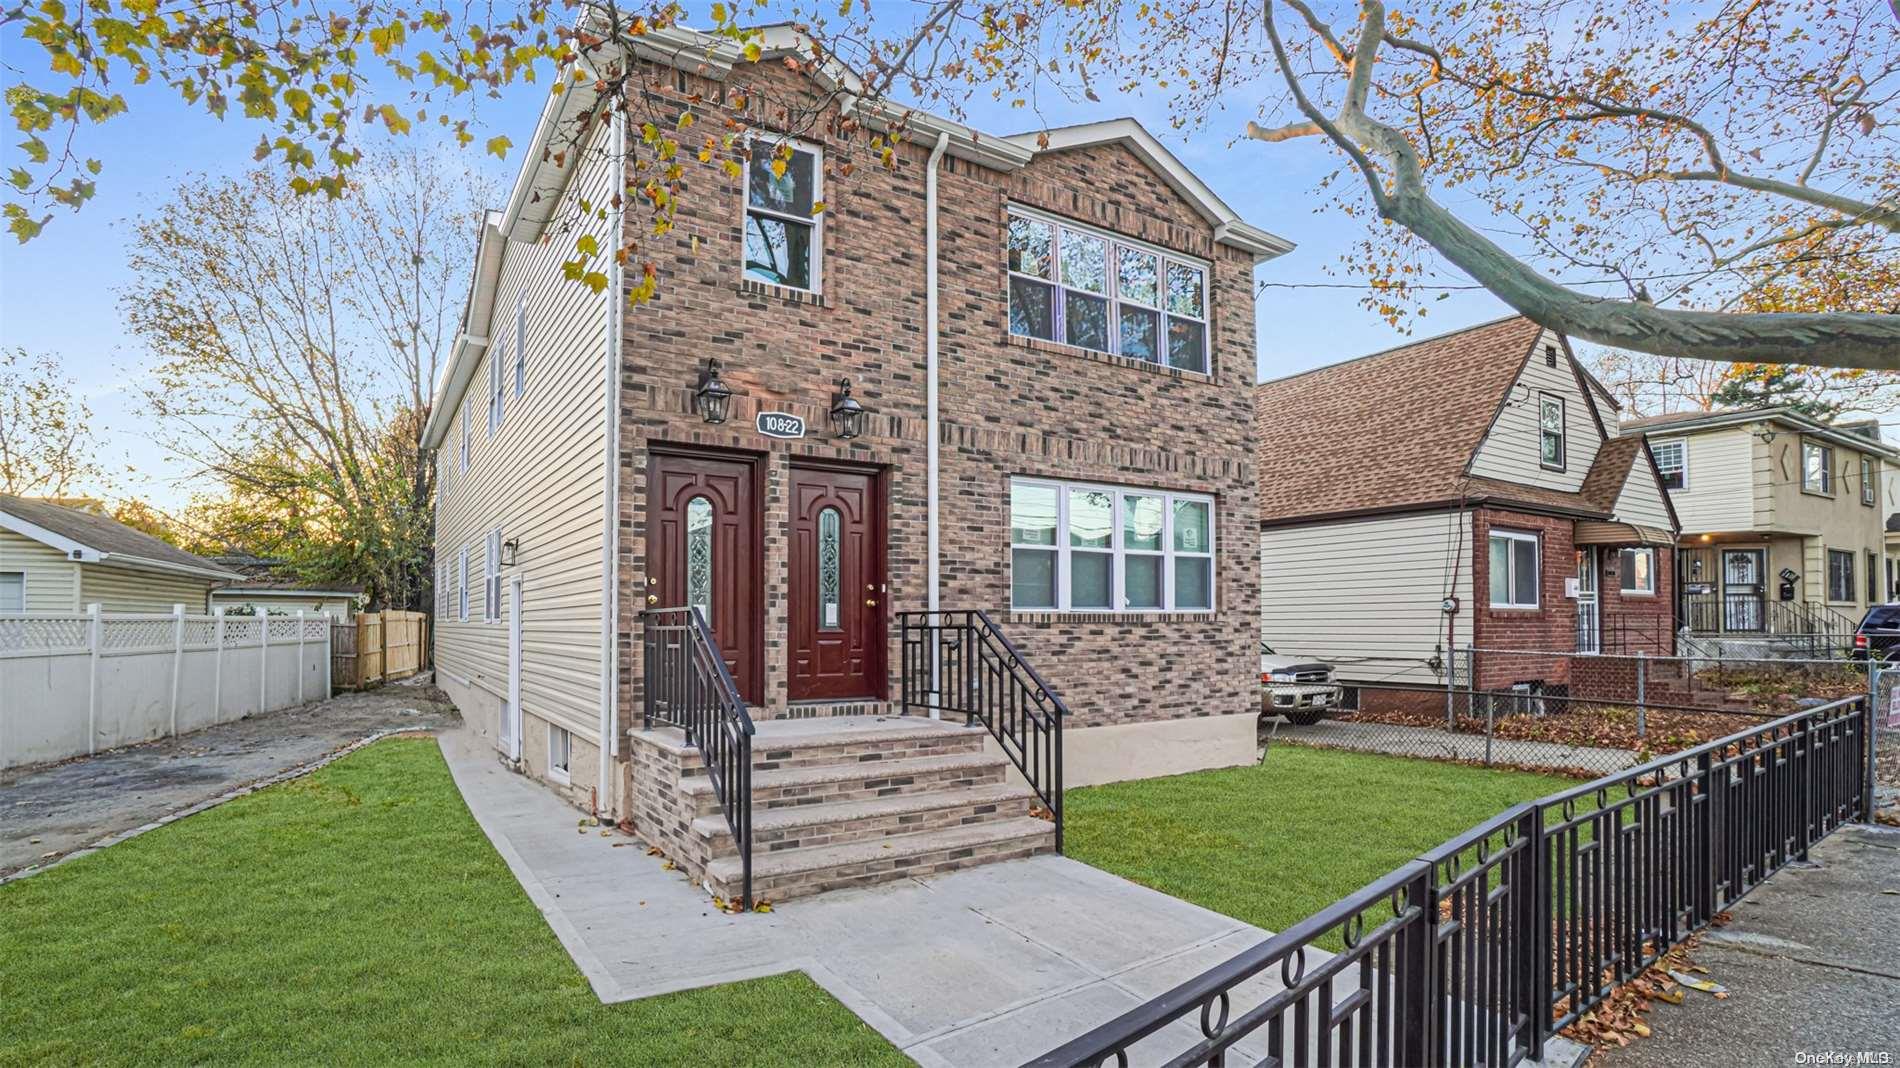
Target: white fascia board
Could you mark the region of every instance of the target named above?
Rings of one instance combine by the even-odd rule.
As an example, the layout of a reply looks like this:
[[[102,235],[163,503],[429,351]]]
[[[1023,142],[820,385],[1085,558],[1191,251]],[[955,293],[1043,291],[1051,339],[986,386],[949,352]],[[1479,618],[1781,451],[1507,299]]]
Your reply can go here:
[[[59,551],[70,560],[92,563],[100,560],[102,556],[99,550],[0,510],[0,529],[7,529]]]

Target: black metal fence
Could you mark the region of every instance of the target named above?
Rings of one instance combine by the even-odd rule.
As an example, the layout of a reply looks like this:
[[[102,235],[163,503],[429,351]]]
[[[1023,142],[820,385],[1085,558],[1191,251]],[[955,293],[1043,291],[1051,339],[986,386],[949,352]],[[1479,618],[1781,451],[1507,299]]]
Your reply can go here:
[[[1433,850],[1260,944],[1031,1062],[1035,1066],[1264,1063],[1282,1065],[1508,1066],[1542,1056],[1547,1040],[1781,867],[1846,822],[1865,818],[1872,804],[1868,757],[1873,727],[1870,702],[1863,695],[1797,713],[1512,809]],[[1344,950],[1328,957],[1314,944],[1334,936]],[[1177,1024],[1193,1026],[1196,1037],[1186,1040]]]
[[[656,724],[682,729],[689,743],[700,752],[711,787],[732,832],[742,866],[742,908],[753,906],[752,882],[751,741],[755,730],[742,697],[700,611],[695,607],[649,609],[643,612],[644,726],[650,729]]]
[[[933,612],[900,612],[902,710],[966,716],[966,723],[981,723],[989,730],[1047,808],[1055,824],[1057,851],[1063,846],[1063,783],[1062,728],[1068,711],[1063,701],[982,610],[946,610]]]

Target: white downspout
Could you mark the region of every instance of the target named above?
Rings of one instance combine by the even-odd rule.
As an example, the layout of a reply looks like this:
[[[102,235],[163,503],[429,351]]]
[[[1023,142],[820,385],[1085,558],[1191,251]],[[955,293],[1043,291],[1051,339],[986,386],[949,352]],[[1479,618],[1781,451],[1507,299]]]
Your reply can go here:
[[[938,238],[938,166],[950,142],[950,133],[942,132],[928,158],[926,169],[926,343],[927,365],[926,385],[927,481],[927,609],[934,613],[940,609],[939,454],[939,353]],[[937,706],[937,657],[932,656],[932,719],[941,718]]]
[[[617,255],[609,262],[608,311],[608,349],[605,361],[605,450],[603,476],[603,605],[601,647],[601,727],[598,784],[600,804],[611,817],[618,815],[612,780],[613,758],[619,754],[617,731],[617,545],[619,408],[618,391],[623,335],[622,268]],[[624,192],[625,116],[615,109],[611,117],[610,158],[615,192]],[[608,218],[613,235],[605,247],[616,250],[624,238],[622,206],[611,207]],[[624,196],[614,196],[611,202],[620,206]]]

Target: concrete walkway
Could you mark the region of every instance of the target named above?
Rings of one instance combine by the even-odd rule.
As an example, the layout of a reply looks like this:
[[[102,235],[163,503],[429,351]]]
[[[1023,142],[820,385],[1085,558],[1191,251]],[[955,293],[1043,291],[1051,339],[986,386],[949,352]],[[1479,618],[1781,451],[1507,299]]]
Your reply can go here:
[[[1900,1064],[1900,831],[1851,825],[1810,850],[1814,866],[1790,867],[1774,875],[1730,910],[1734,922],[1709,931],[1693,957],[1730,995],[1724,999],[1687,989],[1683,1006],[1657,1002],[1649,1017],[1652,1036],[1606,1052],[1602,1063],[1610,1068],[1673,1068],[1684,1065],[1770,1065],[1817,1064]],[[1815,1055],[1845,1055],[1845,1059],[1813,1059]],[[1870,1060],[1855,1059],[1862,1051],[1874,1054]]]
[[[624,836],[576,831],[576,813],[542,787],[501,767],[487,743],[464,729],[442,734],[442,749],[469,808],[603,1001],[613,1002],[801,969],[912,1058],[929,1067],[1018,1065],[1268,937],[1259,929],[1056,855],[790,901],[769,914],[727,915],[713,910],[706,895]],[[1184,1022],[1137,1048],[1137,1063],[1154,1063],[1196,1041],[1198,1029]],[[1277,968],[1273,976],[1249,985],[1234,1011],[1278,989]]]
[[[1462,734],[1439,729],[1364,721],[1325,720],[1308,726],[1281,724],[1273,739],[1317,746],[1422,758],[1482,761],[1487,760],[1487,739],[1481,734]],[[1625,750],[1496,738],[1490,742],[1489,758],[1493,763],[1567,770],[1577,768],[1606,774],[1636,765],[1636,754]]]

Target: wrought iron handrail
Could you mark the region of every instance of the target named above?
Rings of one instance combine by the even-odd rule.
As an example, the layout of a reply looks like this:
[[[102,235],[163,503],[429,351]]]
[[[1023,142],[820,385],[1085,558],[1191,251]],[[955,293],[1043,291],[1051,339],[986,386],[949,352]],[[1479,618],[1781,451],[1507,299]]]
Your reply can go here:
[[[981,609],[898,612],[901,632],[901,694],[904,713],[919,711],[965,715],[967,723],[985,725],[1043,803],[1054,821],[1057,851],[1063,846],[1063,721],[1069,713],[1064,701]]]
[[[1257,945],[1029,1063],[1037,1068],[1128,1064],[1130,1047],[1180,1021],[1198,1021],[1200,1036],[1184,1049],[1148,1051],[1173,1066],[1224,1064],[1228,1050],[1248,1041],[1247,1061],[1294,1066],[1358,1063],[1428,1067],[1477,1064],[1507,1066],[1542,1058],[1545,1042],[1766,879],[1844,823],[1871,814],[1872,702],[1858,696],[1796,713],[1510,809],[1465,832]],[[1237,987],[1279,963],[1281,988],[1242,1010]],[[1309,969],[1308,949],[1332,935],[1344,949]]]
[[[742,908],[753,907],[752,878],[751,744],[755,729],[745,703],[699,608],[690,607],[652,608],[643,611],[644,723],[649,730],[656,724],[682,729],[688,743],[700,752],[706,775],[735,841],[742,868]]]

